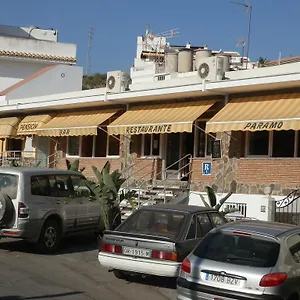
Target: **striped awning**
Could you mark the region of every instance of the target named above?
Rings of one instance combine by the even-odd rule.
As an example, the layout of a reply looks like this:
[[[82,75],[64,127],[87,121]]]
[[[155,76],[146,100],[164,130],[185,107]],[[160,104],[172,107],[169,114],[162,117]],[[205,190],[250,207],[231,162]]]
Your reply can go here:
[[[109,109],[107,110],[95,111],[81,112],[77,112],[63,113],[58,115],[51,120],[47,123],[42,125],[42,127],[36,130],[38,136],[78,136],[93,135],[97,135],[97,130],[100,124],[101,124],[114,115],[118,110],[116,109]]]
[[[242,131],[261,131],[265,130],[269,131],[274,130],[300,130],[300,94],[292,94],[287,94],[267,96],[241,98],[232,100],[206,124],[206,132]]]
[[[0,118],[0,138],[18,138],[17,135],[17,131],[18,125],[20,122],[22,120],[16,117],[9,117],[7,118]]]
[[[187,102],[168,104],[158,104],[133,107],[118,118],[108,126],[108,135],[128,134],[130,135],[141,134],[164,133],[189,132],[192,132],[193,122],[212,106],[217,101],[213,100],[205,100],[207,101]]]
[[[26,116],[19,124],[17,131],[17,135],[32,135],[36,134],[37,130],[38,129],[51,120],[51,116],[49,115],[33,115],[29,116]]]

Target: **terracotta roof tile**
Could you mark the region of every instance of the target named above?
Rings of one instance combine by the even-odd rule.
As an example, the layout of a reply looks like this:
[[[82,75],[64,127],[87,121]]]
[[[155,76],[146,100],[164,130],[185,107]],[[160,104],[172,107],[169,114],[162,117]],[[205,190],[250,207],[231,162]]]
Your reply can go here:
[[[59,56],[43,54],[31,53],[21,52],[2,50],[0,50],[0,56],[11,56],[22,57],[33,58],[50,60],[63,61],[69,62],[73,62],[75,63],[77,61],[75,57],[71,57]]]
[[[52,65],[44,68],[28,77],[27,77],[24,79],[9,87],[4,90],[0,91],[0,96],[3,96],[12,91],[24,85],[30,81],[34,79],[51,70],[56,67],[56,65]]]

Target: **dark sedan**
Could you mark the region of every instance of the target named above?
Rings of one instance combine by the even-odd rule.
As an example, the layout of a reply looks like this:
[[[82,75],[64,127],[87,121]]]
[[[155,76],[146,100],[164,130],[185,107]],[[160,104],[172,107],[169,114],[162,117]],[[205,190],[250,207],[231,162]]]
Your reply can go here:
[[[113,271],[118,278],[125,278],[132,273],[136,273],[144,275],[152,275],[168,277],[177,277],[179,272],[181,263],[200,241],[211,229],[227,222],[221,213],[211,208],[197,206],[162,204],[160,205],[148,206],[140,208],[113,231],[105,231],[103,238],[100,244],[98,259],[101,265],[108,268]]]

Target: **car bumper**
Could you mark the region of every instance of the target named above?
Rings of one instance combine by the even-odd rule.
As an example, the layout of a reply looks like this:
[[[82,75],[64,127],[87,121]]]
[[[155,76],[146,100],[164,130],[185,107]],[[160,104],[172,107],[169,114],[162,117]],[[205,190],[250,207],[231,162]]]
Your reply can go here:
[[[127,256],[111,254],[107,253],[99,252],[98,259],[101,265],[107,268],[116,269],[136,273],[151,275],[166,277],[178,277],[179,272],[181,263],[179,262],[173,262],[153,260],[149,260],[140,258],[136,258]]]
[[[187,281],[187,280],[182,278],[178,278],[177,283],[177,300],[212,300],[216,299],[229,300],[283,300],[283,298],[279,296],[273,295],[266,295],[268,294],[259,295],[249,294],[231,291],[227,291],[213,287],[205,286]]]
[[[1,232],[0,236],[3,237],[17,238],[24,239],[35,242],[38,240],[43,224],[42,220],[20,220],[19,218],[17,228],[3,229]]]

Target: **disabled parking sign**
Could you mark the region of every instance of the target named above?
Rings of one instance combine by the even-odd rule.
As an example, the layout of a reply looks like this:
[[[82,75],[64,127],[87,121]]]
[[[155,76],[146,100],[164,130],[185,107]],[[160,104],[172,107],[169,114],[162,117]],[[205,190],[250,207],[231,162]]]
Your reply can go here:
[[[212,171],[212,163],[210,162],[202,162],[202,175],[211,175]]]

